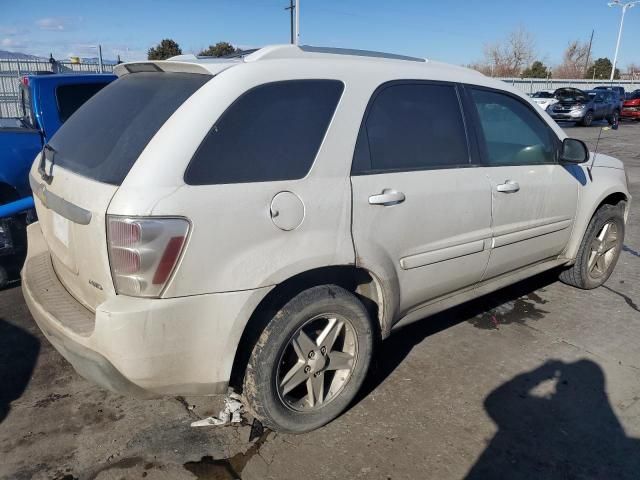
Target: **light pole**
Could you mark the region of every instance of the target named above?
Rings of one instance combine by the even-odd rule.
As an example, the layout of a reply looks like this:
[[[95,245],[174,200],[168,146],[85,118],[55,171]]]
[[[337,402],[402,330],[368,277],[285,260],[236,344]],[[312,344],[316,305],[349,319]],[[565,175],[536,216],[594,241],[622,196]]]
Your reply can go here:
[[[622,7],[622,13],[620,25],[618,34],[616,48],[612,68],[610,77],[610,81],[613,81],[614,77],[618,54],[622,31],[623,27],[624,17],[627,9],[634,7],[638,3],[640,3],[640,0],[630,1],[623,3],[619,0],[614,0],[608,3],[609,8],[610,7],[618,6]]]

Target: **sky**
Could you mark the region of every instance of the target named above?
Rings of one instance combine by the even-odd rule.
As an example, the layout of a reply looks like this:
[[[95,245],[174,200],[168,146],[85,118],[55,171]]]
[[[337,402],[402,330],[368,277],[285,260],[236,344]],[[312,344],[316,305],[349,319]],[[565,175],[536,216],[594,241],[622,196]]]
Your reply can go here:
[[[606,0],[478,1],[474,0],[442,1],[420,0],[300,0],[301,43],[311,45],[369,49],[429,58],[456,64],[466,64],[483,59],[483,45],[505,38],[513,29],[523,27],[535,37],[537,57],[550,65],[560,63],[563,50],[572,39],[587,41],[594,28],[593,58],[606,57],[613,58],[622,8],[608,8]],[[145,59],[147,50],[164,38],[175,39],[185,52],[196,53],[210,44],[223,40],[244,48],[290,42],[290,26],[288,12],[284,10],[290,0],[23,0],[0,0],[0,50],[7,50],[63,59],[73,55],[96,57],[96,45],[101,43],[105,59],[115,59],[118,54],[124,61]],[[640,3],[627,11],[618,63],[623,70],[631,61],[640,65]]]

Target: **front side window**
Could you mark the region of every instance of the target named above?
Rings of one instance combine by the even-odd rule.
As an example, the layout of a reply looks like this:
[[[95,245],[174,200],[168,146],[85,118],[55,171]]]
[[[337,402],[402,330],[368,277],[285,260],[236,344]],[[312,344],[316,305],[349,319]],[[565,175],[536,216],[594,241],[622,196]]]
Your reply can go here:
[[[352,170],[354,174],[455,167],[469,164],[469,153],[465,127],[458,97],[455,86],[446,84],[417,83],[388,85],[375,96],[369,110],[365,123],[361,129],[356,148]]]
[[[291,180],[303,178],[311,168],[337,106],[344,87],[342,82],[334,80],[293,80],[265,84],[252,89],[237,99],[222,115],[204,139],[190,163],[184,175],[185,183],[192,185],[204,185]]]
[[[481,141],[484,145],[486,163],[493,165],[519,165],[553,163],[555,158],[555,146],[550,128],[544,121],[522,102],[508,95],[492,91],[471,88],[471,95],[476,108],[481,129]]]

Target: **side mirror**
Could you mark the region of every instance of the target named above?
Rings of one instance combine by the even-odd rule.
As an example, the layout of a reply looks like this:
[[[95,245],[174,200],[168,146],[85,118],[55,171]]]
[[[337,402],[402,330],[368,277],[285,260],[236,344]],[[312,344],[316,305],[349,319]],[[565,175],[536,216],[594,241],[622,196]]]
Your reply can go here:
[[[570,138],[565,138],[563,142],[559,160],[561,162],[578,164],[583,163],[589,160],[590,154],[587,145],[581,140]]]

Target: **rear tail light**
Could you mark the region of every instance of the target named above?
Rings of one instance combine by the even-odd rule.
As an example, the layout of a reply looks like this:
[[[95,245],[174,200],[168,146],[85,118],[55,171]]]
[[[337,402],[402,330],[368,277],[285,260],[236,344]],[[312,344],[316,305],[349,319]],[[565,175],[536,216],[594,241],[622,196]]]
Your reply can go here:
[[[126,295],[146,297],[159,297],[173,272],[182,252],[189,229],[189,222],[182,218],[134,218],[115,216],[107,216],[107,237],[111,271],[117,293]]]

